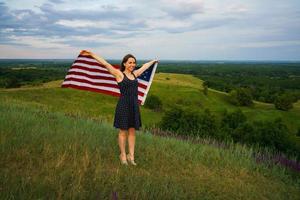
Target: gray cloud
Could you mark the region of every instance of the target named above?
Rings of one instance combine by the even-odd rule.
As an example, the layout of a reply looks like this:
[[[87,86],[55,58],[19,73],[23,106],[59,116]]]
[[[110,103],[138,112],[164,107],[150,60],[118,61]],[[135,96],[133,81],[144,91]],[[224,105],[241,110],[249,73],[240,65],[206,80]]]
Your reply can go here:
[[[64,0],[48,0],[48,2],[56,4],[59,4],[64,3]]]
[[[113,5],[102,5],[100,10],[83,10],[79,9],[65,10],[56,10],[51,3],[45,3],[40,6],[41,14],[28,9],[18,10],[10,10],[4,3],[0,3],[0,9],[1,13],[0,20],[0,29],[10,28],[12,29],[11,34],[20,35],[45,36],[47,37],[56,36],[62,37],[76,35],[92,35],[101,33],[105,35],[112,36],[118,35],[118,31],[127,32],[124,34],[119,34],[120,37],[131,37],[135,35],[148,34],[148,32],[155,31],[156,26],[151,28],[146,24],[147,16],[139,16],[137,12],[131,12],[136,9],[129,6],[126,8],[119,8]],[[188,18],[195,14],[203,11],[202,5],[197,5],[189,3],[181,3],[169,8],[165,7],[161,9],[168,14],[165,18],[172,17],[174,20],[175,16],[179,20]],[[178,27],[171,28],[167,25],[164,27],[159,27],[159,31],[171,33],[187,32],[193,30],[214,27],[218,25],[222,25],[223,19],[218,23],[217,21],[211,24],[211,21],[203,22],[200,24],[196,21],[183,29],[179,29]],[[80,28],[62,25],[57,23],[61,20],[83,20],[108,22],[112,25],[109,27],[84,27]],[[154,15],[149,15],[149,19],[163,20],[164,18],[158,18]],[[52,0],[53,3],[62,3],[62,1]]]
[[[174,3],[170,5],[166,6],[164,6],[160,9],[163,11],[169,16],[175,19],[186,19],[196,14],[200,14],[204,12],[204,8],[202,3],[192,2],[181,2],[177,3]]]
[[[128,32],[119,36],[124,37],[130,37],[135,34],[139,34],[135,31],[143,30],[146,26],[142,20],[138,21],[131,21],[132,17],[127,15],[127,10],[119,10],[115,7],[103,6],[103,9],[99,11],[77,10],[62,11],[54,9],[52,5],[48,3],[44,4],[40,7],[42,13],[37,13],[29,9],[17,10],[10,10],[4,3],[0,3],[0,28],[1,44],[10,39],[9,35],[22,36],[33,36],[56,37],[79,36],[87,36],[101,33],[101,34],[110,36],[111,37],[119,35],[117,31],[123,31]],[[110,28],[106,27],[86,27],[80,28],[64,26],[56,23],[60,20],[77,20],[96,20],[109,22],[112,21],[117,21]],[[14,41],[10,42],[14,44]]]
[[[291,3],[288,10],[275,7],[270,11],[268,3],[248,1],[241,3],[235,1],[224,3],[210,3],[206,1],[194,1],[164,0],[160,1],[156,0],[140,2],[130,1],[101,5],[98,0],[86,2],[95,7],[76,6],[81,5],[81,1],[55,0],[48,0],[47,2],[32,9],[16,9],[8,3],[0,3],[0,44],[19,45],[30,45],[31,40],[33,45],[44,47],[41,43],[45,40],[51,48],[68,47],[103,47],[117,44],[126,46],[128,41],[133,42],[139,50],[147,40],[153,40],[149,44],[159,40],[156,45],[167,42],[172,38],[172,44],[189,45],[195,49],[195,43],[200,44],[207,43],[208,47],[212,49],[220,46],[220,51],[229,47],[238,48],[244,44],[244,49],[249,47],[271,45],[267,41],[274,41],[278,46],[300,40],[300,9],[292,8]],[[194,38],[189,38],[190,34]]]

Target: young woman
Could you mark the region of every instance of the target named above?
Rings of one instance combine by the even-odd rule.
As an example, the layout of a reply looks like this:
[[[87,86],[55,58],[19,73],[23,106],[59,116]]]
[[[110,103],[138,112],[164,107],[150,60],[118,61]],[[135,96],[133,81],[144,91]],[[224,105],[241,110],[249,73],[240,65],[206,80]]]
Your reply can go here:
[[[136,165],[134,158],[135,136],[135,130],[138,130],[142,126],[138,101],[138,83],[137,78],[154,63],[158,62],[157,60],[153,60],[144,64],[140,69],[134,70],[136,66],[136,59],[133,55],[129,54],[124,57],[121,64],[120,70],[116,69],[110,64],[107,61],[91,52],[83,50],[80,54],[86,55],[90,55],[100,63],[105,66],[110,73],[115,77],[120,89],[121,96],[120,97],[115,110],[114,127],[119,128],[119,134],[118,139],[120,151],[119,157],[122,164],[128,165],[127,159],[132,165]],[[125,149],[127,137],[127,133],[128,131],[128,136],[129,154],[126,155],[126,151]]]

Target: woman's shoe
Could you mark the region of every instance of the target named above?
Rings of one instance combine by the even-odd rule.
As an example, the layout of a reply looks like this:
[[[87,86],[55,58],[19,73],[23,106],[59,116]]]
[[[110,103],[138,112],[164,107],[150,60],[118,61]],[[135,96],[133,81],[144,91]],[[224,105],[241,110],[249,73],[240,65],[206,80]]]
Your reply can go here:
[[[124,160],[122,160],[122,156],[120,155],[119,157],[122,165],[128,165],[128,163],[126,159]]]
[[[127,154],[127,160],[133,165],[137,165],[134,161],[134,159],[131,159],[130,154]]]

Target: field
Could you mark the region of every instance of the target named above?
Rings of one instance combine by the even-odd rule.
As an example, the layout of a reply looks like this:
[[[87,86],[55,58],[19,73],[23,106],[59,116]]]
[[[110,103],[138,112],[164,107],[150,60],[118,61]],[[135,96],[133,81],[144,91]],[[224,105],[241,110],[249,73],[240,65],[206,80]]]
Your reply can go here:
[[[1,167],[0,199],[112,199],[231,199],[299,199],[299,178],[291,174],[283,168],[273,165],[257,164],[253,156],[253,150],[240,145],[233,144],[226,148],[220,148],[206,144],[196,144],[171,138],[167,138],[155,136],[148,132],[142,131],[137,132],[136,157],[137,166],[121,166],[118,158],[119,152],[117,144],[117,131],[108,124],[98,119],[93,119],[81,116],[69,116],[62,112],[50,111],[37,103],[22,103],[14,101],[1,101],[0,105]]]

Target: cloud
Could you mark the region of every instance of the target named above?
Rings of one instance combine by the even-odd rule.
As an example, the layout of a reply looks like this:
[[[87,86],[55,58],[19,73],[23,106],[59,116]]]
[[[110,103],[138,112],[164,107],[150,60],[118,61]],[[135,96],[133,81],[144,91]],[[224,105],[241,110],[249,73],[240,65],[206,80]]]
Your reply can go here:
[[[60,4],[64,3],[64,0],[48,0],[49,3]]]
[[[161,10],[165,12],[170,16],[175,19],[186,19],[196,14],[200,14],[205,12],[204,6],[203,5],[203,1],[191,1],[189,0],[185,1],[181,1],[175,0],[173,1],[165,1],[165,3],[162,7]]]
[[[300,49],[298,41],[300,40],[300,12],[292,1],[279,3],[271,9],[267,2],[246,0],[242,2],[235,0],[226,0],[222,1],[214,0],[154,0],[150,1],[142,0],[138,1],[126,0],[104,1],[90,0],[83,1],[77,0],[48,0],[38,1],[34,0],[28,1],[24,7],[20,7],[15,0],[0,3],[0,44],[28,47],[35,49],[60,49],[64,48],[75,49],[83,47],[88,47],[101,50],[108,47],[118,55],[122,50],[129,49],[141,50],[144,54],[150,53],[151,45],[155,44],[162,55],[169,56],[176,56],[178,52],[186,57],[210,54],[215,57],[214,53],[221,55],[229,55],[221,51],[236,52],[240,49],[252,51],[257,48],[272,48],[281,47],[286,48],[291,47]],[[212,51],[202,51],[208,48]],[[183,52],[177,49],[182,48]],[[169,51],[168,53],[162,51]]]
[[[240,47],[245,48],[265,48],[276,47],[293,46],[299,46],[300,44],[300,40],[293,40],[289,41],[264,41],[256,42],[241,44]]]

